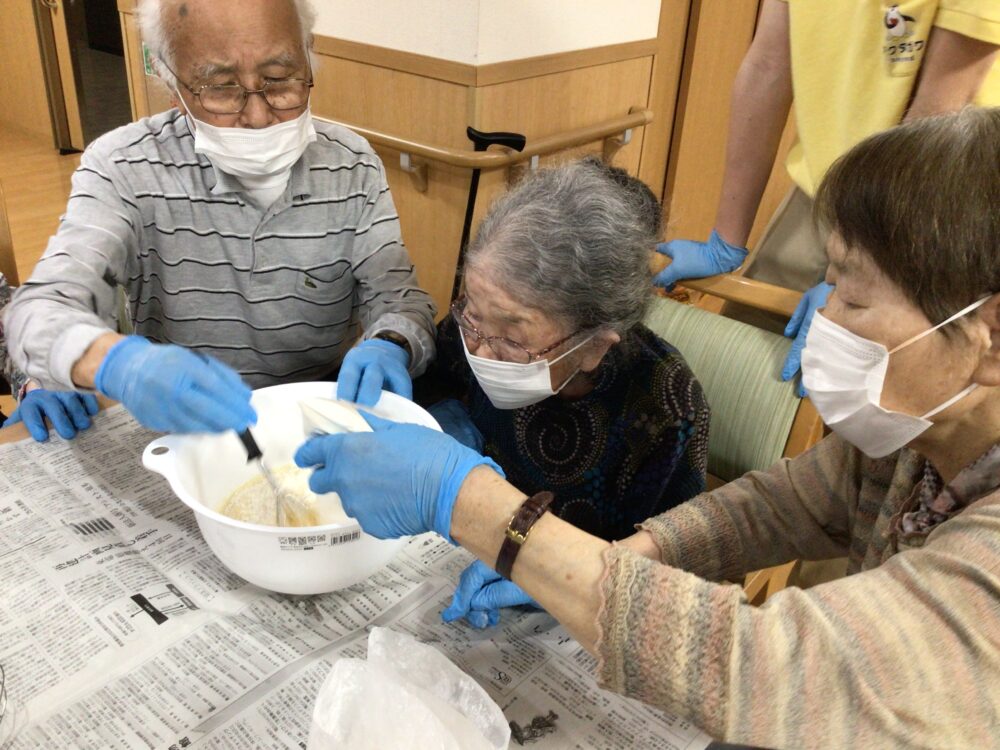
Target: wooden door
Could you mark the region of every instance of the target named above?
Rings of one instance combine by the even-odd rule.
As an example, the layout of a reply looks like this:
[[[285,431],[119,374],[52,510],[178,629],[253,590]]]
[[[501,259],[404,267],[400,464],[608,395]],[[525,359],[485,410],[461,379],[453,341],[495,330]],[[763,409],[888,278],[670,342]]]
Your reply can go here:
[[[39,35],[42,45],[42,54],[55,67],[58,77],[60,91],[56,91],[54,86],[50,86],[50,104],[56,112],[55,117],[60,116],[58,110],[62,110],[68,127],[68,143],[59,143],[60,148],[83,150],[85,145],[77,88],[77,78],[74,70],[73,49],[68,26],[66,0],[36,0],[43,8],[43,13],[39,15]]]

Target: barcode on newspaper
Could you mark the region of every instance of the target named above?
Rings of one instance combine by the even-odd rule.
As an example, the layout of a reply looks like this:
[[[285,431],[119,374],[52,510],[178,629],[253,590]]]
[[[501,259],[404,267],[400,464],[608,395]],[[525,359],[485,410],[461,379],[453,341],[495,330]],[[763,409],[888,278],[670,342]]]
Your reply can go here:
[[[95,519],[68,524],[78,535],[85,536],[106,531],[110,531],[115,528],[113,524],[104,517],[100,517]]]
[[[330,543],[331,546],[355,541],[359,539],[361,534],[362,533],[358,530],[336,536],[331,534]]]

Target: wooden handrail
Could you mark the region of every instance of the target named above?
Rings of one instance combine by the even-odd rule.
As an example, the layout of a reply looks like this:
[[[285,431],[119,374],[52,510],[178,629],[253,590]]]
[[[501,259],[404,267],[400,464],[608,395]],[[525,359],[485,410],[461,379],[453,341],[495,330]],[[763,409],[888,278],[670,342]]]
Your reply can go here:
[[[792,316],[802,296],[801,292],[732,274],[722,274],[698,279],[686,279],[678,283],[683,287],[729,301],[747,305],[788,317]]]
[[[315,119],[345,127],[364,137],[374,146],[380,146],[426,160],[462,168],[488,170],[505,168],[518,163],[530,160],[534,157],[604,139],[649,124],[653,118],[653,113],[645,109],[634,109],[629,114],[574,130],[549,136],[528,142],[524,150],[520,152],[513,151],[477,152],[430,145],[344,122],[316,116]]]

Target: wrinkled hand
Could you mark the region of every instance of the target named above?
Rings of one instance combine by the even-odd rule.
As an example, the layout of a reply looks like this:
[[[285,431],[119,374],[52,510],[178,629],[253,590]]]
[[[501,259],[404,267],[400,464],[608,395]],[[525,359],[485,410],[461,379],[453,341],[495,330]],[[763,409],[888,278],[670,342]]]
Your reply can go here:
[[[352,401],[365,406],[374,406],[378,401],[384,388],[405,398],[412,399],[412,383],[407,369],[409,355],[403,347],[383,339],[369,339],[358,344],[349,351],[344,358],[338,377],[337,398]]]
[[[484,446],[484,439],[482,434],[473,422],[466,407],[459,401],[454,399],[446,399],[428,408],[428,411],[440,425],[445,434],[449,435],[467,447],[481,453]]]
[[[716,230],[713,230],[708,241],[704,242],[679,239],[657,245],[656,251],[673,259],[671,263],[654,277],[653,284],[670,291],[677,282],[692,278],[701,278],[730,272],[740,267],[748,254],[747,249],[729,244],[722,239]]]
[[[250,404],[251,392],[236,372],[214,359],[198,354],[179,346],[154,344],[139,336],[129,336],[114,345],[105,357],[95,377],[97,390],[109,397],[121,402],[140,423],[153,430],[178,433],[242,431],[256,422],[256,414]]]
[[[380,539],[396,538],[434,531],[454,543],[450,535],[452,511],[461,486],[469,472],[482,463],[503,474],[496,464],[446,435],[422,426],[398,423],[363,413],[374,432],[328,435],[310,439],[298,449],[293,460],[300,467],[315,467],[308,486],[316,493],[338,492],[347,515],[357,519],[366,532]]]
[[[824,307],[829,296],[835,287],[825,282],[821,283],[805,292],[787,326],[783,334],[794,340],[785,361],[782,373],[782,379],[787,382],[796,376],[801,366],[801,356],[806,343],[807,335],[816,311]],[[799,396],[804,398],[807,394],[804,385],[800,382],[797,391]]]
[[[74,392],[53,391],[38,388],[28,391],[13,414],[3,423],[2,428],[23,421],[31,436],[38,442],[45,442],[49,436],[49,431],[45,421],[47,417],[59,435],[68,440],[74,438],[78,431],[83,431],[91,426],[91,417],[98,412],[99,406],[95,395]]]
[[[504,578],[480,561],[476,561],[466,568],[461,575],[459,584],[453,596],[452,603],[441,615],[446,623],[464,617],[471,626],[480,629],[494,626],[499,622],[500,608],[524,605],[542,609],[540,605],[514,583]]]

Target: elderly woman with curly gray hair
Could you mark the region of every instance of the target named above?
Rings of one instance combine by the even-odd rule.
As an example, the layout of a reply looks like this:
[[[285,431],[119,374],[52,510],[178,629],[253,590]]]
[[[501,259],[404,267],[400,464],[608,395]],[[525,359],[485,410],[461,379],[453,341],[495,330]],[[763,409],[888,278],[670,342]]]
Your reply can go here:
[[[592,158],[531,174],[492,205],[468,251],[463,294],[452,306],[451,315],[438,325],[438,359],[416,386],[416,398],[427,405],[448,433],[497,462],[512,483],[529,493],[549,489],[554,495],[552,510],[564,520],[603,539],[616,540],[633,534],[636,524],[700,493],[705,487],[709,409],[702,390],[679,352],[641,323],[650,297],[649,255],[660,235],[662,208],[647,186],[625,172]],[[503,597],[485,602],[467,617],[474,626],[496,623],[499,607],[529,600],[512,586]],[[483,585],[497,577],[486,567],[476,565],[467,574],[481,577]]]

